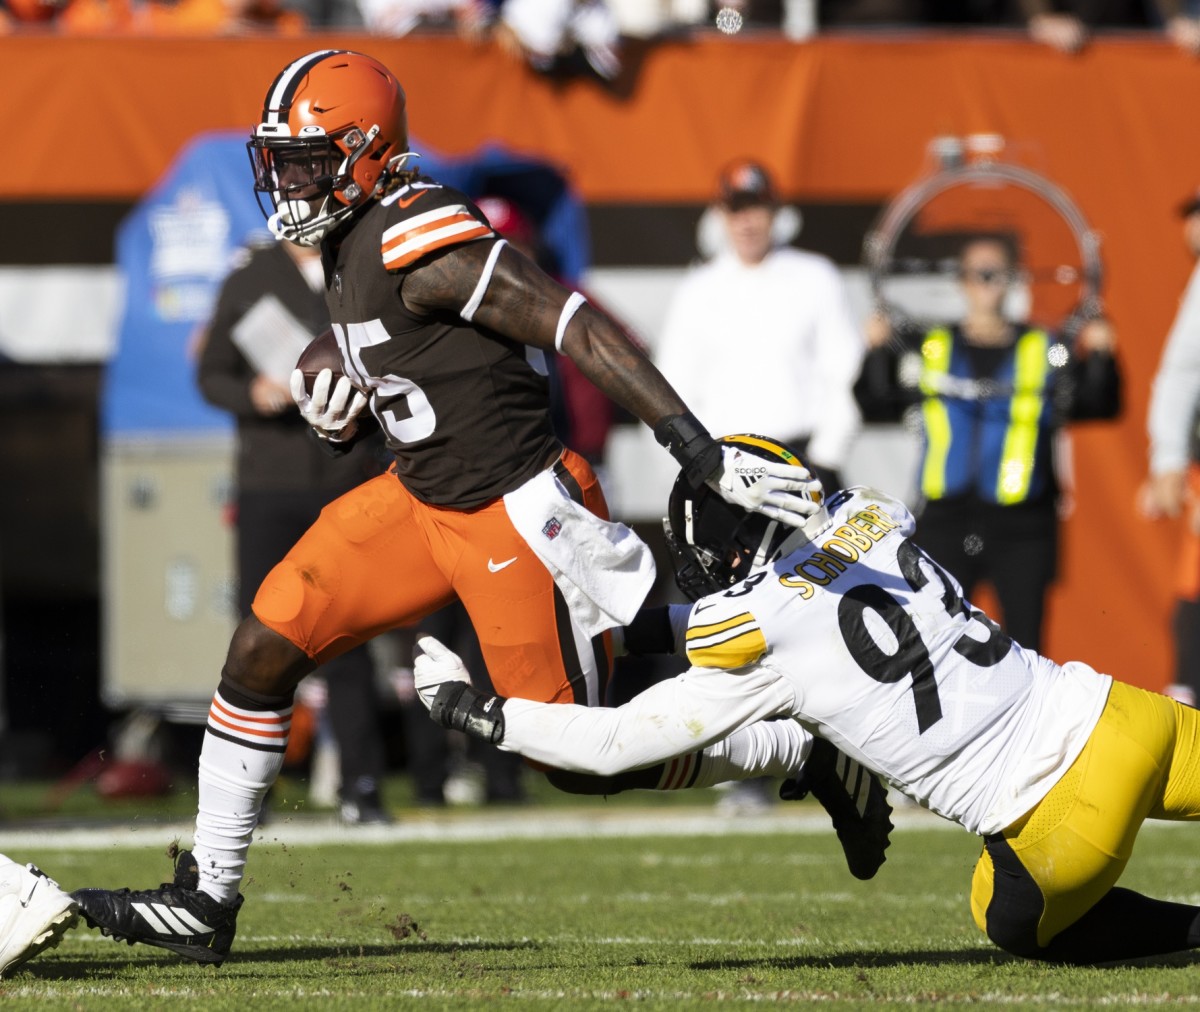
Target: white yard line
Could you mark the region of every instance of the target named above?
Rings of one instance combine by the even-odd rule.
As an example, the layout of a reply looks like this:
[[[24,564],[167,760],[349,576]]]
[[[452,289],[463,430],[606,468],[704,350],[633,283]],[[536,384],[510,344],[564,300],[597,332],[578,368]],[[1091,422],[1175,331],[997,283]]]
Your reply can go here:
[[[571,839],[605,837],[762,835],[831,833],[828,816],[816,810],[801,812],[781,810],[752,816],[732,817],[701,809],[629,809],[598,811],[524,808],[496,813],[410,813],[388,826],[344,826],[332,818],[276,818],[254,836],[256,844],[387,844],[403,842],[538,839]],[[126,825],[89,827],[85,825],[0,829],[0,851],[7,854],[29,850],[94,850],[116,848],[158,847],[163,840],[191,840],[192,822],[132,822]],[[956,830],[952,824],[919,809],[897,811],[892,817],[897,829]]]

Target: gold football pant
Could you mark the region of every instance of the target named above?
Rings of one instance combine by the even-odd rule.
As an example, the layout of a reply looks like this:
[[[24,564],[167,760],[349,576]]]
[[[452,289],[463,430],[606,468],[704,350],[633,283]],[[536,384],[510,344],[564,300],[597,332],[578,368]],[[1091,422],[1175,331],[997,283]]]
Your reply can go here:
[[[1019,955],[1069,962],[1102,962],[1176,951],[1197,945],[1200,908],[1156,901],[1114,886],[1129,860],[1138,831],[1145,819],[1200,820],[1200,712],[1161,695],[1114,681],[1105,709],[1084,749],[1061,780],[1035,808],[999,834],[987,838],[972,879],[971,906],[975,921],[1000,947]]]

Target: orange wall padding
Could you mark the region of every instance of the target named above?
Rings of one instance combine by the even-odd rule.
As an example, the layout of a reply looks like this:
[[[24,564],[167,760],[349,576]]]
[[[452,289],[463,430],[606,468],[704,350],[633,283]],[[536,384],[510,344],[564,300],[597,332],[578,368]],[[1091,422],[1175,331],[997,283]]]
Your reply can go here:
[[[249,127],[273,74],[301,52],[333,44],[364,49],[391,65],[408,89],[411,132],[444,156],[465,153],[491,139],[561,164],[587,202],[694,202],[709,198],[716,166],[733,157],[754,153],[775,170],[785,195],[807,201],[884,201],[914,179],[935,134],[1001,133],[1026,165],[1048,175],[1071,194],[1103,238],[1108,308],[1121,336],[1128,391],[1123,422],[1076,429],[1077,504],[1066,529],[1063,581],[1053,599],[1048,651],[1056,659],[1080,658],[1127,681],[1160,688],[1170,675],[1169,613],[1179,532],[1171,525],[1151,525],[1135,516],[1134,494],[1145,468],[1144,422],[1151,376],[1191,264],[1181,242],[1174,206],[1200,183],[1200,135],[1192,116],[1200,101],[1200,65],[1153,38],[1104,38],[1073,59],[1013,37],[828,37],[797,45],[781,39],[708,37],[662,45],[646,55],[629,98],[616,98],[591,81],[554,84],[490,49],[442,36],[384,40],[360,36],[318,36],[305,39],[196,39],[78,38],[36,34],[0,38],[0,119],[8,146],[0,165],[0,200],[133,198],[154,182],[186,140],[203,130]]]

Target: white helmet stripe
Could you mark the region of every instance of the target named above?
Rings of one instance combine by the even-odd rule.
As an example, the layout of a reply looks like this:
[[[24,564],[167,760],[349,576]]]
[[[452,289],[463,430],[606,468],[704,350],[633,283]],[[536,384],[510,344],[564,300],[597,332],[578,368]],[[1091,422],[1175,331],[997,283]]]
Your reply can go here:
[[[296,60],[282,71],[276,79],[269,94],[264,111],[264,122],[275,126],[281,122],[281,112],[285,122],[287,112],[290,108],[295,88],[313,66],[331,55],[347,51],[328,49],[311,53]]]

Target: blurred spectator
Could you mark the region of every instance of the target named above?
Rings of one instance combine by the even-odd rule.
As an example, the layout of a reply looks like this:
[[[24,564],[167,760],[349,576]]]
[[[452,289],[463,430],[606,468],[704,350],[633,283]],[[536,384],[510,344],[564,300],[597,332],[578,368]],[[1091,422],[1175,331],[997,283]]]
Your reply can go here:
[[[716,250],[710,261],[690,268],[671,299],[657,351],[657,364],[669,381],[716,434],[767,433],[799,450],[806,465],[832,490],[842,487],[839,471],[859,426],[859,416],[851,392],[864,347],[852,315],[837,267],[823,256],[783,246],[778,225],[783,219],[772,180],[762,164],[740,159],[719,174],[717,201],[698,229],[701,251]],[[775,801],[764,780],[748,780],[724,789],[717,808],[729,815],[754,814]]]
[[[542,73],[567,73],[586,68],[608,81],[621,71],[619,24],[604,0],[358,0],[366,27],[375,34],[399,36],[424,27],[453,27],[461,36],[478,41],[493,39],[507,53]]]
[[[828,488],[841,488],[840,470],[859,427],[859,414],[851,392],[863,351],[862,337],[850,311],[842,280],[834,264],[823,256],[781,245],[775,226],[781,220],[774,186],[764,166],[743,159],[720,174],[717,210],[724,247],[708,262],[690,269],[670,302],[656,360],[662,372],[714,433],[765,432],[797,448]]]
[[[1191,55],[1200,55],[1200,5],[1194,0],[1158,0],[1158,9],[1167,36],[1180,50]]]
[[[324,298],[324,277],[318,249],[273,241],[251,249],[223,284],[200,350],[198,381],[205,400],[232,413],[237,420],[236,513],[236,551],[239,615],[246,616],[261,582],[330,501],[382,470],[381,440],[368,441],[342,457],[331,457],[312,436],[289,394],[288,378],[301,348],[330,325]],[[365,644],[336,658],[317,670],[327,683],[327,712],[340,757],[341,815],[349,823],[390,822],[378,791],[385,760],[371,656]]]
[[[15,23],[52,25],[63,32],[74,34],[117,32],[162,35],[240,35],[257,33],[298,35],[307,30],[307,21],[303,15],[284,6],[282,0],[103,0],[6,0]]]
[[[1200,701],[1200,430],[1200,262],[1194,268],[1164,346],[1153,384],[1147,422],[1149,437],[1149,475],[1139,491],[1139,508],[1151,520],[1184,518],[1184,537],[1179,549],[1179,571],[1174,618],[1175,673],[1166,693],[1191,706]],[[1184,240],[1193,258],[1200,257],[1200,190],[1180,205]]]
[[[496,38],[505,51],[528,62],[535,69],[542,72],[568,70],[580,55],[595,73],[605,80],[615,79],[621,68],[618,22],[603,0],[505,0],[499,7]]]
[[[1071,54],[1078,52],[1086,44],[1091,30],[1098,28],[1163,27],[1169,39],[1180,49],[1191,54],[1200,53],[1200,26],[1194,9],[1189,9],[1190,0],[1020,0],[1020,8],[1031,38],[1064,53]]]
[[[710,0],[607,0],[607,4],[617,22],[621,36],[643,40],[670,35],[678,31],[704,24],[711,24],[714,12]]]
[[[924,442],[920,466],[921,544],[960,581],[968,597],[984,579],[996,590],[1007,631],[1025,647],[1041,650],[1046,594],[1057,574],[1059,490],[1054,459],[1055,431],[1068,420],[1113,419],[1120,411],[1120,377],[1115,357],[1115,334],[1106,320],[1086,322],[1070,348],[1030,324],[1009,322],[1003,314],[1004,301],[1016,274],[1017,257],[1009,241],[1000,237],[977,236],[964,243],[958,266],[968,314],[957,324],[918,334],[894,335],[889,321],[879,313],[867,322],[868,351],[855,392],[867,422],[897,422],[910,407],[919,410]]]
[[[483,37],[495,16],[491,4],[485,0],[357,0],[365,27],[377,35],[402,36],[420,28],[457,28],[461,34],[473,38]]]

